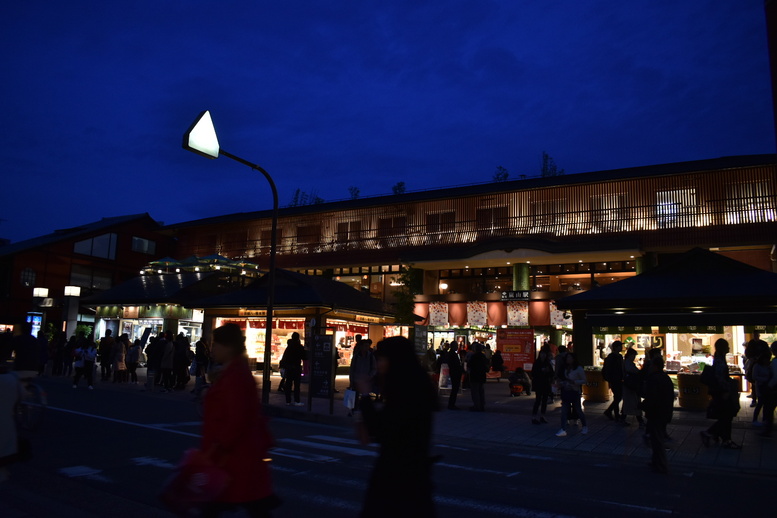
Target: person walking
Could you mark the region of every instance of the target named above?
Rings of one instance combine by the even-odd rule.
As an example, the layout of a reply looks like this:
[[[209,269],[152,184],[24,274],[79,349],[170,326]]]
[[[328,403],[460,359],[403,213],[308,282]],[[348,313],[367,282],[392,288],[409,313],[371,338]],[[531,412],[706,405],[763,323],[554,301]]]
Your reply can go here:
[[[449,370],[449,374],[451,385],[451,389],[448,401],[447,408],[450,410],[456,410],[460,409],[456,405],[458,394],[461,388],[463,369],[458,351],[458,343],[452,343],[449,350],[443,354],[443,359],[442,363],[447,363]]]
[[[551,392],[554,375],[554,369],[551,363],[549,350],[546,346],[542,346],[535,362],[532,367],[531,374],[535,396],[535,400],[532,412],[532,424],[544,424],[548,422],[545,417],[547,406],[548,398]]]
[[[674,387],[670,378],[663,369],[665,360],[659,355],[650,360],[647,378],[645,382],[645,398],[642,404],[648,420],[647,428],[650,439],[650,443],[652,450],[652,459],[649,465],[655,472],[664,474],[668,473],[668,466],[665,445],[667,435],[666,428],[672,418],[674,399]]]
[[[77,342],[78,345],[75,351],[75,374],[73,384],[73,389],[77,388],[82,376],[85,377],[89,391],[93,389],[93,377],[95,369],[95,362],[97,354],[97,349],[93,341],[85,337],[83,332],[79,332],[79,338]]]
[[[352,353],[349,375],[349,383],[351,388],[357,392],[355,402],[354,411],[360,410],[362,396],[368,395],[377,390],[374,386],[374,380],[377,373],[377,362],[369,343],[365,340],[359,339],[355,344]],[[364,380],[370,380],[369,384],[364,382]],[[361,385],[357,385],[357,381],[361,381]],[[367,392],[360,392],[363,388]]]
[[[568,416],[570,412],[570,408],[576,413],[577,417],[582,423],[581,434],[588,434],[587,420],[581,405],[581,390],[586,381],[585,371],[577,359],[575,354],[571,352],[566,352],[564,359],[566,366],[563,377],[560,381],[561,389],[561,428],[556,434],[557,437],[566,437],[567,433],[566,428]]]
[[[235,507],[242,507],[252,518],[270,518],[272,509],[281,503],[273,491],[269,463],[269,450],[272,445],[272,440],[262,408],[255,380],[249,367],[245,344],[245,339],[239,326],[235,324],[226,324],[213,331],[212,353],[214,361],[222,366],[204,398],[202,436],[200,451],[215,465],[223,469],[228,476],[227,486],[217,499],[204,505],[200,517],[213,518]]]
[[[285,371],[284,377],[285,381],[284,389],[287,406],[303,406],[300,400],[300,387],[302,371],[302,365],[306,355],[305,349],[301,342],[299,332],[294,332],[289,340],[287,340],[287,346],[278,365]],[[292,404],[292,392],[293,391],[294,401]]]
[[[113,346],[116,340],[112,336],[112,329],[107,329],[104,336],[99,342],[98,349],[98,353],[101,371],[101,381],[106,381],[110,380],[111,374]]]
[[[138,379],[136,371],[138,367],[140,358],[141,348],[141,339],[136,339],[129,348],[126,357],[126,365],[130,383],[137,385],[138,383]]]
[[[610,346],[611,352],[605,359],[602,369],[602,373],[604,380],[608,382],[611,391],[613,396],[613,401],[603,413],[609,419],[620,423],[622,422],[620,406],[623,396],[624,360],[622,353],[622,342],[616,340]]]
[[[377,359],[378,383],[385,402],[380,409],[368,396],[363,395],[361,404],[363,420],[360,426],[363,432],[362,441],[366,435],[380,444],[380,450],[369,480],[360,518],[394,518],[400,516],[416,516],[430,518],[436,516],[434,505],[430,453],[433,411],[437,410],[437,396],[429,377],[415,355],[414,344],[405,337],[391,337],[378,343],[376,355]],[[366,377],[355,380],[358,391],[363,394],[369,391],[372,381]]]
[[[169,392],[173,390],[174,382],[174,370],[175,346],[173,342],[173,337],[170,331],[165,332],[164,339],[160,341],[160,351],[161,359],[160,363],[162,376],[162,383],[163,387],[162,392]]]
[[[195,378],[195,386],[194,393],[199,394],[202,389],[207,383],[207,376],[210,365],[210,348],[205,340],[198,340],[195,345],[195,360],[196,365]]]
[[[471,395],[473,403],[472,411],[481,412],[485,411],[485,385],[490,365],[483,351],[484,347],[479,341],[472,344],[472,353],[467,362],[467,370],[469,378]]]
[[[640,399],[642,392],[643,384],[642,373],[635,361],[638,352],[633,348],[628,348],[625,354],[624,361],[623,403],[622,410],[622,424],[627,425],[631,424],[626,420],[628,415],[634,416],[641,427],[646,426],[643,417],[643,413],[640,407]]]
[[[159,333],[159,335],[151,339],[145,351],[147,366],[146,390],[150,392],[154,392],[159,378],[161,374],[161,365],[164,346],[164,337],[163,333]]]
[[[732,422],[740,408],[738,387],[735,381],[730,377],[726,357],[729,351],[729,344],[727,340],[720,338],[715,343],[715,352],[712,366],[706,367],[703,372],[701,382],[706,384],[712,399],[707,411],[707,417],[717,421],[707,430],[699,432],[704,446],[709,446],[712,440],[722,441],[722,447],[730,449],[741,449],[741,446],[732,440]]]
[[[770,350],[774,357],[767,366],[764,360],[762,365],[755,366],[759,371],[765,367],[768,367],[768,372],[760,374],[760,384],[758,390],[759,395],[763,400],[764,429],[760,435],[766,437],[771,436],[775,414],[775,408],[777,408],[777,341],[771,343]]]
[[[126,354],[129,347],[129,337],[126,332],[116,339],[112,347],[112,359],[113,383],[122,383],[126,381],[127,368],[126,363]]]

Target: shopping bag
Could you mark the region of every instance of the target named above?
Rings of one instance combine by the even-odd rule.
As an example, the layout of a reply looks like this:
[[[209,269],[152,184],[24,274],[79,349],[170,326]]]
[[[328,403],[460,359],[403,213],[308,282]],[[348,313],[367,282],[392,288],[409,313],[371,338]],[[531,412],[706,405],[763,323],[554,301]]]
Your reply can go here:
[[[439,389],[448,389],[452,388],[450,376],[450,369],[448,363],[442,363],[440,370],[440,374],[438,386]]]
[[[215,465],[200,450],[190,449],[185,452],[181,461],[173,474],[168,480],[159,496],[159,498],[168,510],[179,516],[188,516],[203,504],[215,500],[226,490],[229,480],[228,474],[221,468]]]
[[[343,403],[345,407],[351,410],[355,407],[356,396],[356,392],[351,389],[346,389],[344,394]]]

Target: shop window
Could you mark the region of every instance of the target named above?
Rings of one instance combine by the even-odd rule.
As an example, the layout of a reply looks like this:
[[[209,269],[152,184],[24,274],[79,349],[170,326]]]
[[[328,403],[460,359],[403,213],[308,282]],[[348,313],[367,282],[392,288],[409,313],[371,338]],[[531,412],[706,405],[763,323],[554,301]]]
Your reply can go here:
[[[28,287],[34,287],[36,282],[37,276],[35,271],[31,268],[28,267],[22,270],[20,280],[22,285]]]
[[[115,260],[116,250],[117,234],[113,233],[109,233],[89,239],[76,242],[74,245],[74,253],[92,256],[93,257]]]
[[[687,188],[664,191],[660,191],[656,193],[656,220],[659,228],[685,227],[696,225],[697,205],[695,188]]]
[[[775,210],[773,198],[769,194],[768,185],[766,181],[760,182],[738,183],[730,185],[728,189],[726,203],[726,224],[733,224],[775,221]]]
[[[156,253],[156,242],[151,240],[150,240],[134,236],[132,238],[132,251],[147,254],[152,255]]]

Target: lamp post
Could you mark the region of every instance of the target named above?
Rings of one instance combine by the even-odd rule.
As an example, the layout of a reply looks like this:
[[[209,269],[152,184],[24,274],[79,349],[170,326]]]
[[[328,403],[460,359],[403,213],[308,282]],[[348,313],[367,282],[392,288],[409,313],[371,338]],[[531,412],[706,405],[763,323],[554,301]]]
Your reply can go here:
[[[220,148],[209,110],[200,114],[184,135],[183,148],[212,159],[217,158],[221,155],[225,156],[260,172],[266,178],[270,185],[273,198],[271,233],[271,243],[268,274],[268,288],[265,345],[263,364],[262,402],[266,405],[269,401],[269,396],[271,389],[270,375],[271,371],[271,355],[273,312],[275,289],[275,266],[277,233],[278,199],[277,189],[274,181],[268,172],[258,165],[229,153]]]

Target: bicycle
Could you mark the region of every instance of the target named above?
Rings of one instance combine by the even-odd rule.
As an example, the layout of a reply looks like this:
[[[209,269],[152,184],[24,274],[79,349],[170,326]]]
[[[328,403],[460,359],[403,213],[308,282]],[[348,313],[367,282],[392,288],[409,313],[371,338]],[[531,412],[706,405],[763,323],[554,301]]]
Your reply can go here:
[[[22,430],[31,431],[37,429],[43,420],[43,418],[47,404],[47,396],[44,389],[29,378],[19,378],[23,389],[20,395],[20,399],[16,406],[16,415],[17,423]]]

